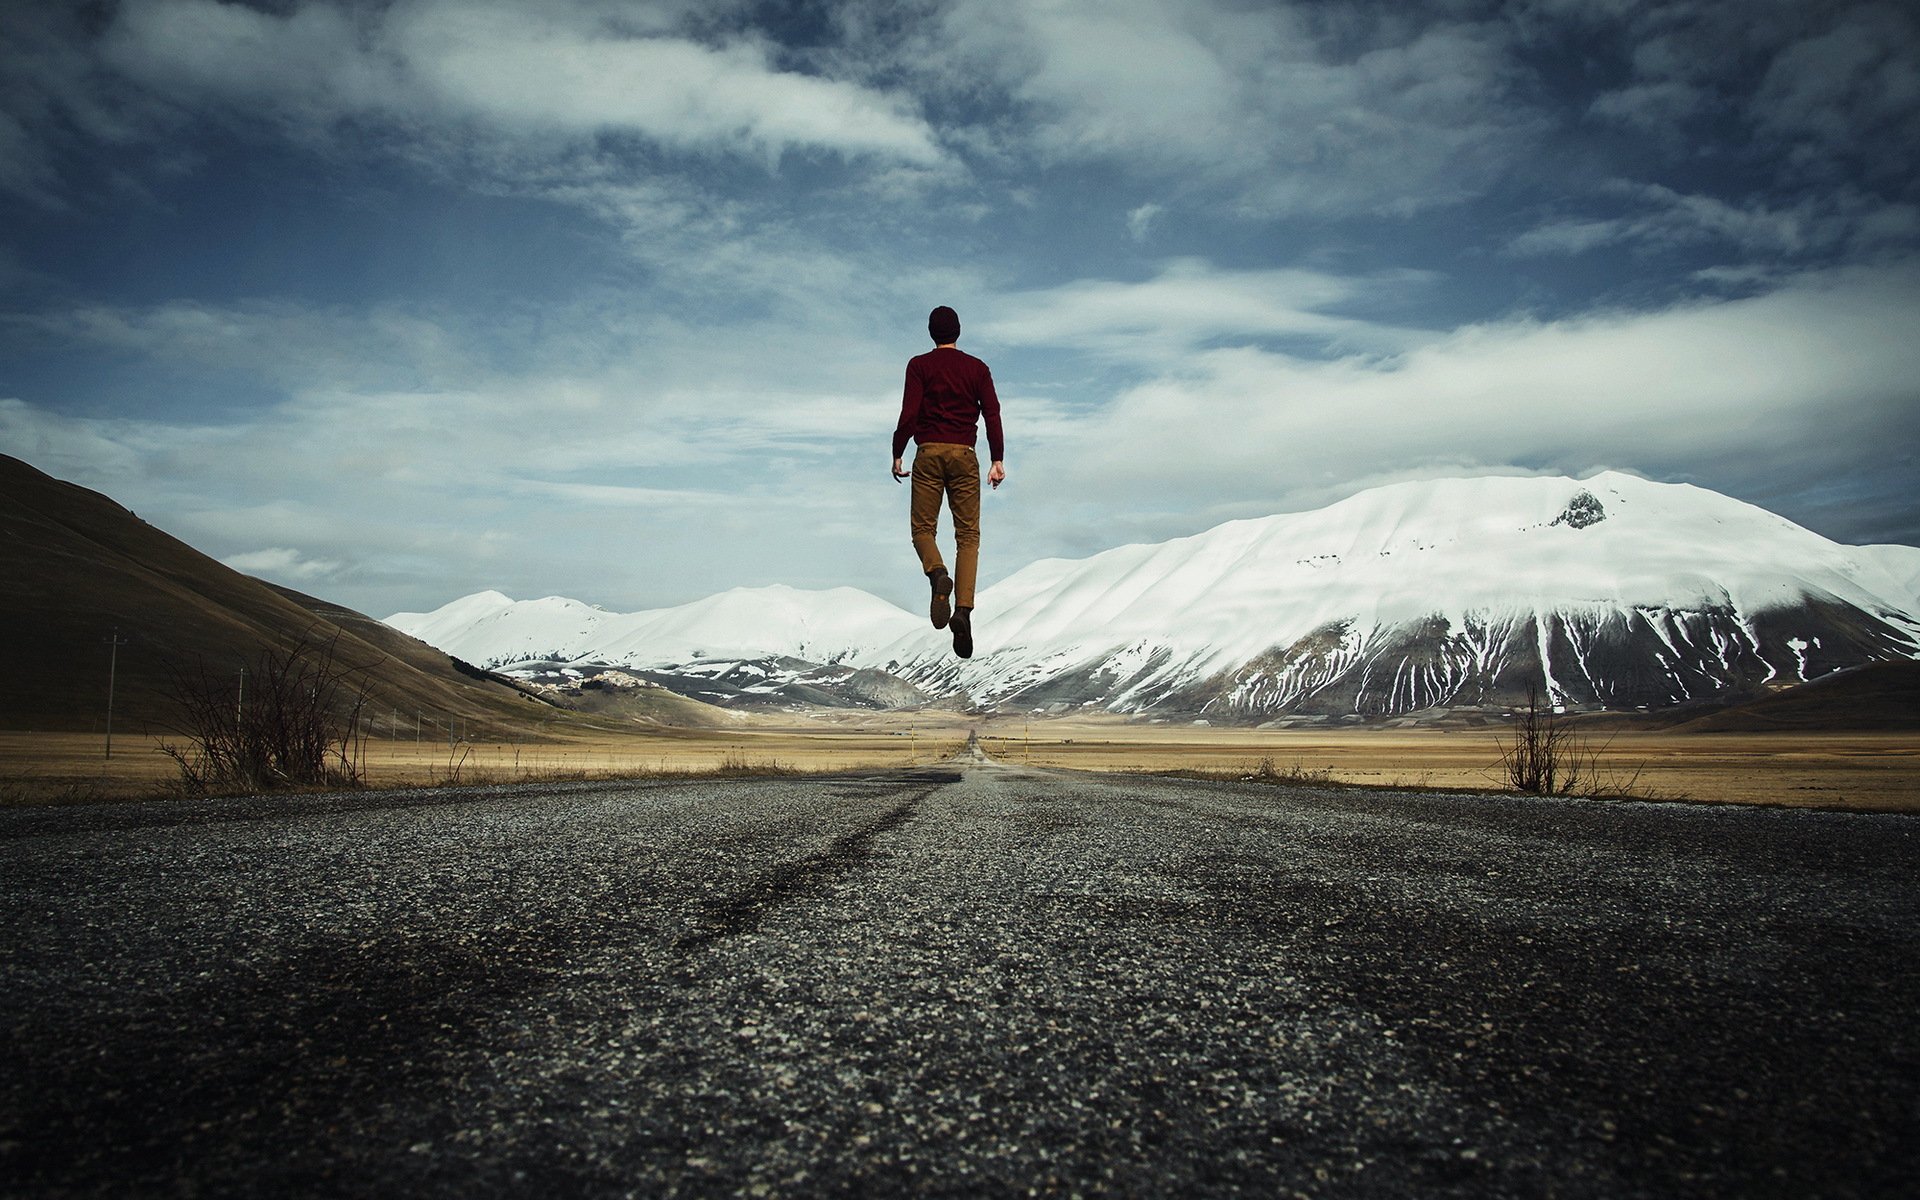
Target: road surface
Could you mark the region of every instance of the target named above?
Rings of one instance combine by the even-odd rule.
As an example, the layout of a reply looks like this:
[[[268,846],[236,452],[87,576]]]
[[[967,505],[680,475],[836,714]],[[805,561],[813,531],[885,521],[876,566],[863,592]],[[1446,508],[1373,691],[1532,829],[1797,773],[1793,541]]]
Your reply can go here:
[[[523,1195],[1100,1194],[1713,1196],[1908,1195],[1919,1170],[1920,821],[1915,818],[1163,781],[956,764],[821,778],[590,784],[0,811],[0,1192],[12,1195]]]

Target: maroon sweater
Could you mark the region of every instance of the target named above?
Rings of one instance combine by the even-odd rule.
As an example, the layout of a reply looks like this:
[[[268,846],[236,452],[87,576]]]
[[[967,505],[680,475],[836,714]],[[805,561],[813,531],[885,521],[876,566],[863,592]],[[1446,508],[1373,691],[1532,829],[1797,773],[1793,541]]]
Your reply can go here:
[[[918,443],[946,443],[973,446],[977,444],[976,418],[984,416],[992,462],[1004,460],[1004,446],[998,401],[987,364],[953,347],[938,348],[911,359],[907,365],[901,414],[892,441],[893,457],[900,458],[910,437]]]

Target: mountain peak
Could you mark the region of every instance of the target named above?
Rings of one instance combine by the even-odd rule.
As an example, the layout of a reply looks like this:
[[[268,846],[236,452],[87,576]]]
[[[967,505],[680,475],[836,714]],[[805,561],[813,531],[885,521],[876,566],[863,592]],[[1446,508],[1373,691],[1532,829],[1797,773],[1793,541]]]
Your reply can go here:
[[[929,691],[945,686],[991,702],[1020,706],[1095,703],[1122,711],[1198,711],[1244,718],[1313,706],[1325,714],[1381,715],[1447,704],[1505,704],[1532,685],[1567,704],[1654,705],[1800,680],[1854,662],[1920,655],[1920,618],[1905,580],[1913,560],[1879,548],[1840,546],[1762,509],[1698,488],[1605,471],[1586,479],[1505,476],[1411,481],[1370,489],[1316,511],[1234,522],[1160,544],[1119,547],[1082,560],[1035,563],[982,592],[977,609],[976,658],[957,664],[937,637],[918,630],[889,648],[881,661]]]
[[[1564,524],[1574,529],[1584,529],[1605,519],[1606,511],[1603,505],[1590,491],[1583,488],[1576,492],[1566,508],[1551,524],[1556,525]]]

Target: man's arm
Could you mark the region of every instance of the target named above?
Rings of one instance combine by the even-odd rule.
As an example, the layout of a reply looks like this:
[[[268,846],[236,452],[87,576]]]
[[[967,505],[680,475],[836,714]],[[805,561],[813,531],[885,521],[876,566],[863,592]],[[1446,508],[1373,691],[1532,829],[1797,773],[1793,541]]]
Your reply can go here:
[[[1004,462],[1004,441],[999,404],[990,371],[983,362],[981,367],[982,385],[979,399],[981,412],[984,418],[991,461],[991,467],[987,476],[990,487],[997,488],[1006,477]]]
[[[896,479],[903,478],[902,459],[905,448],[914,431],[922,401],[922,384],[910,361],[905,374],[901,412],[892,439],[893,474]]]

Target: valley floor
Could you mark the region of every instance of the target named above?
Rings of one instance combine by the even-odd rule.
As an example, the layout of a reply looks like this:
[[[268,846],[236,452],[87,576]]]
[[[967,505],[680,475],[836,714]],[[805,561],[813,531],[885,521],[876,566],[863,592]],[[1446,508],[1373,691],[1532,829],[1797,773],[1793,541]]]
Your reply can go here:
[[[1283,781],[1324,782],[1425,789],[1504,790],[1500,736],[1491,730],[1314,732],[1173,728],[1089,728],[1077,734],[1037,727],[1032,736],[1012,729],[982,740],[990,755],[1016,762],[1089,770],[1193,771],[1255,775],[1265,771]],[[1920,738],[1907,734],[1681,734],[1629,731],[1594,739],[1593,786],[1576,789],[1583,794],[1620,794],[1649,799],[1920,813]]]
[[[1140,724],[1111,719],[1039,720],[940,713],[840,714],[786,724],[762,720],[728,730],[668,730],[515,742],[460,743],[373,740],[366,743],[366,776],[375,787],[712,772],[768,773],[926,764],[951,756],[975,729],[988,755],[1003,762],[1092,771],[1145,772],[1193,771],[1237,776],[1266,774],[1284,780],[1430,789],[1502,790],[1499,735],[1493,730],[1264,730]],[[1863,811],[1920,812],[1920,737],[1905,733],[1685,734],[1627,731],[1592,739],[1599,753],[1596,791],[1700,802],[1839,808]],[[0,804],[149,797],[159,793],[176,773],[152,737],[117,735],[110,763],[100,735],[0,732]]]

